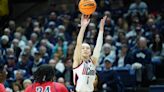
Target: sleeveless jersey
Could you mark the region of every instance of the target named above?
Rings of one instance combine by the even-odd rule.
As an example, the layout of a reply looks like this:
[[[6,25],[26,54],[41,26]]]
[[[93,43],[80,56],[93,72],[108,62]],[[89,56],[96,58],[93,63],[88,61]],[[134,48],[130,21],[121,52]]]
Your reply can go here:
[[[26,88],[24,92],[68,92],[67,88],[62,84],[54,82],[46,82],[41,84],[39,83],[34,83]]]
[[[96,75],[96,71],[95,68],[96,68],[92,61],[93,60],[90,60],[86,61],[82,61],[82,63],[77,67],[73,69],[74,82],[76,86],[76,91],[81,92],[93,92],[94,88],[94,85],[93,84],[95,80]]]

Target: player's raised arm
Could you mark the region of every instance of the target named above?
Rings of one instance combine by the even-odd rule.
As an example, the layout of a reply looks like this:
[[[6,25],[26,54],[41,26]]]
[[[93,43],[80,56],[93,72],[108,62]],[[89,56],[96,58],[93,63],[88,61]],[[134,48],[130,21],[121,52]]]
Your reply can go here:
[[[94,62],[95,66],[96,65],[100,55],[101,47],[102,49],[103,39],[104,27],[106,18],[108,17],[106,16],[104,16],[102,20],[101,18],[100,25],[100,27],[97,39],[96,45],[93,52],[92,58]]]
[[[73,68],[77,67],[81,62],[81,55],[82,43],[84,35],[86,28],[90,21],[89,16],[83,15],[81,17],[81,26],[80,31],[78,35],[76,44],[73,57],[74,62],[73,63]]]

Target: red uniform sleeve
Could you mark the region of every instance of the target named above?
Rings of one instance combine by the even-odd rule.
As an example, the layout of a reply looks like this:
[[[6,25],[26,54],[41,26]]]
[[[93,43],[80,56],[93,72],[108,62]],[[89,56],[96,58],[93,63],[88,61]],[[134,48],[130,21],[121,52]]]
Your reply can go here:
[[[67,88],[66,88],[63,84],[61,88],[63,90],[60,92],[69,92]]]
[[[4,85],[0,83],[0,92],[6,92]]]
[[[56,87],[58,92],[70,92],[68,90],[63,84],[59,83],[55,83]]]

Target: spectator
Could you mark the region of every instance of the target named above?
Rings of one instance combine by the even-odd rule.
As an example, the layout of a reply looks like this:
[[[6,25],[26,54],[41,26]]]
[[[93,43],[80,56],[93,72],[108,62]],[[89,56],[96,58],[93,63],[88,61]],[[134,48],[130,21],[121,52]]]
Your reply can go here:
[[[5,61],[7,61],[7,57],[10,56],[15,56],[15,53],[13,48],[7,48],[6,51],[6,55],[4,57]],[[16,60],[15,61],[17,62],[17,57],[15,57]]]
[[[122,44],[128,44],[128,41],[125,35],[125,32],[121,31],[118,31],[117,39],[116,40],[115,44],[117,48],[116,51],[117,49],[117,51],[121,48]]]
[[[111,45],[107,43],[106,42],[103,46],[103,51],[101,55],[100,54],[99,65],[102,66],[103,66],[104,62],[104,59],[109,56],[111,56],[114,60],[116,58],[116,54],[114,50],[113,52],[111,49]]]
[[[95,24],[96,25],[98,25],[99,14],[100,13],[96,11],[92,14],[91,21],[91,22]],[[79,22],[78,21],[78,23],[79,23]]]
[[[25,90],[28,86],[32,85],[32,81],[29,79],[25,79],[23,82],[23,87]]]
[[[67,87],[73,85],[73,77],[72,64],[73,64],[72,61],[74,59],[69,60],[65,61],[65,68],[64,75],[65,83]]]
[[[29,45],[31,44],[27,45],[26,45],[24,49],[21,53],[21,55],[24,53],[26,53],[29,58],[30,61],[32,61],[34,57],[34,53],[33,55],[32,50],[34,52],[38,49],[34,48],[33,48]],[[31,43],[30,40],[29,43]]]
[[[74,45],[72,44],[71,43],[68,47],[67,56],[65,60],[64,61],[65,68],[64,73],[64,78],[66,82],[67,87],[73,85],[73,75],[72,77],[73,73],[72,68],[73,61],[72,63],[73,58],[71,57],[73,57],[73,53]]]
[[[13,92],[13,90],[11,88],[7,87],[6,90],[6,92]]]
[[[33,30],[32,18],[30,17],[29,17],[25,20],[24,24],[25,30],[25,36],[28,38],[26,39],[30,39],[30,36]]]
[[[57,17],[57,16],[55,12],[51,12],[49,16],[49,20],[51,21],[55,21]]]
[[[48,64],[52,66],[54,68],[55,72],[56,81],[59,77],[63,77],[63,74],[59,68],[59,65],[56,64],[59,62],[55,61],[57,60],[51,59]],[[61,66],[61,68],[62,68],[62,67]]]
[[[6,49],[10,47],[10,41],[8,36],[7,35],[3,35],[2,37],[1,35],[1,40],[0,49],[2,53],[3,57],[6,53]]]
[[[113,66],[120,67],[127,67],[125,66],[131,64],[129,52],[128,54],[128,46],[125,44],[124,43],[121,47],[121,48],[118,53],[116,57],[116,60],[113,64]]]
[[[32,68],[31,69],[32,73],[34,73],[40,65],[47,63],[42,59],[42,58],[39,51],[36,51],[34,54],[34,60],[32,62]]]
[[[47,48],[44,46],[40,46],[39,48],[39,52],[41,56],[41,57],[43,60],[44,61],[46,62],[44,63],[48,63],[48,62],[50,58],[50,57],[47,52]]]
[[[0,60],[2,64],[5,64],[5,60],[2,54],[1,49],[0,52]]]
[[[44,16],[40,15],[37,17],[37,20],[39,23],[40,28],[42,29],[43,28],[45,24],[45,20]]]
[[[116,50],[115,41],[115,39],[110,35],[106,35],[105,39],[104,44],[107,43],[111,45],[111,50],[114,51]]]
[[[36,47],[37,46],[39,37],[37,33],[33,32],[30,37],[30,41],[31,41],[34,47]]]
[[[100,85],[100,89],[101,91],[114,92],[124,92],[123,85],[120,79],[120,77],[115,70],[111,70],[113,69],[111,68],[114,61],[115,60],[111,57],[109,56],[105,58],[104,61],[104,67],[101,67],[101,69],[97,70],[100,80],[101,84]]]
[[[160,63],[164,60],[163,56],[164,58],[164,44],[163,44],[161,35],[157,33],[158,34],[154,34],[152,44],[150,44],[150,48],[152,51],[152,62],[156,63]]]
[[[4,35],[10,36],[11,34],[11,30],[9,28],[5,28],[4,31]]]
[[[6,61],[7,66],[7,70],[8,74],[7,77],[9,80],[13,80],[14,79],[14,75],[13,71],[17,69],[16,64],[16,59],[14,55],[10,55],[8,56],[7,57],[7,63]]]
[[[44,30],[46,31],[43,32],[43,38],[47,40],[48,40],[48,42],[54,45],[56,42],[56,38],[58,34],[57,30],[58,32],[58,29],[53,29],[55,30],[48,28]],[[41,38],[41,40],[42,40],[42,39]]]
[[[17,68],[22,70],[25,71],[25,76],[23,77],[27,78],[31,76],[32,74],[31,67],[32,69],[32,61],[30,60],[30,56],[27,54],[29,53],[23,52],[20,56],[19,60],[17,64]]]
[[[20,84],[16,82],[15,82],[12,84],[12,88],[14,92],[21,92],[22,90],[22,88]]]
[[[128,27],[129,27],[127,22],[124,18],[120,17],[121,18],[118,18],[116,27],[115,28],[116,31],[114,32],[116,33],[120,30],[121,30],[126,33],[127,31],[128,33]]]
[[[146,38],[142,37],[141,36],[138,40],[138,44],[136,48],[136,49],[133,50],[132,61],[133,62],[132,67],[133,68],[139,71],[137,73],[137,77],[138,75],[137,81],[141,82],[142,80],[143,84],[148,84],[149,86],[149,82],[155,79],[153,67],[151,62],[152,54],[150,50],[148,50],[147,46],[147,42]]]
[[[40,46],[46,47],[47,51],[46,51],[49,57],[49,59],[52,53],[52,48],[54,48],[54,45],[48,41],[50,40],[48,39],[41,39],[40,44]]]
[[[19,42],[18,46],[23,50],[26,45],[27,41],[27,39],[24,34],[24,29],[21,27],[17,27],[16,32],[14,34],[14,38],[19,40]]]
[[[63,77],[59,77],[57,81],[57,82],[62,84],[66,86],[65,83],[65,79]]]
[[[140,0],[135,0],[135,2],[131,4],[130,3],[129,9],[127,15],[133,15],[131,16],[138,14],[141,16],[147,15],[148,13],[148,7],[146,3],[144,1]]]
[[[32,56],[34,57],[34,54],[37,50],[36,46],[33,44],[31,40],[29,40],[27,44],[27,48],[26,46],[24,50],[28,50],[25,52],[27,52]]]
[[[96,44],[95,39],[96,39],[97,31],[96,27],[94,23],[89,23],[88,28],[88,30],[86,34],[86,42],[87,42],[94,45]]]
[[[59,70],[62,74],[64,72],[65,68],[64,64],[62,60],[62,58],[61,60],[59,54],[56,53],[53,58],[55,60],[56,64],[55,66],[57,70]]]
[[[17,39],[13,39],[11,46],[11,48],[15,49],[14,50],[14,54],[18,60],[18,58],[21,52],[21,48],[17,45],[19,45],[19,40]]]
[[[142,36],[143,36],[144,31],[145,32],[144,28],[142,28],[142,26],[139,22],[139,20],[137,16],[136,18],[134,18],[132,23],[130,31],[126,33],[126,38],[128,39],[128,43],[132,49],[136,44],[137,42],[137,38],[138,39]]]
[[[113,15],[115,16],[113,17],[117,17],[116,18],[123,14],[124,10],[123,6],[124,8],[124,1],[122,0],[111,0],[109,1],[110,5],[108,5],[112,8],[109,10],[111,10]]]
[[[72,60],[73,55],[74,45],[72,42],[71,45],[70,43],[67,50],[67,54],[66,57],[67,55],[66,60]]]
[[[27,37],[25,35],[25,28],[21,27],[23,26],[18,26],[16,29],[16,31],[18,34],[19,35],[14,37],[20,40],[19,45],[19,47],[23,48],[21,46],[25,47],[23,46],[27,45],[25,44],[27,41]],[[19,34],[20,32],[20,36]]]
[[[153,34],[157,33],[158,31],[157,27],[154,16],[151,17],[148,17],[146,24],[145,26],[144,24],[144,30],[145,28],[144,36],[147,38],[148,42],[148,46],[151,42],[152,44],[152,40],[155,40],[151,38],[153,38]],[[151,16],[150,14],[149,16]]]
[[[8,26],[12,33],[12,35],[13,35],[13,34],[16,30],[16,24],[14,20],[10,20],[8,24],[10,26]],[[12,36],[12,37],[13,37],[13,36]]]
[[[15,82],[20,85],[21,89],[23,87],[23,83],[25,71],[21,70],[15,70],[14,73],[14,82]]]
[[[60,60],[65,59],[66,53],[65,55],[62,49],[63,48],[59,46],[57,49],[56,55],[57,53],[58,55]],[[67,49],[66,48],[66,50],[67,50]]]
[[[104,15],[108,16],[107,17],[104,28],[105,29],[104,34],[106,35],[104,36],[109,35],[113,36],[114,34],[115,29],[114,31],[115,26],[115,22],[112,18],[111,13],[110,11],[106,11],[105,10]]]
[[[53,55],[56,53],[60,54],[60,58],[65,58],[67,53],[67,40],[66,42],[63,36],[65,34],[61,34],[61,36],[58,36],[56,45],[54,46],[52,54]]]
[[[8,36],[10,41],[13,39],[11,31],[9,28],[5,28],[4,31],[4,35]]]

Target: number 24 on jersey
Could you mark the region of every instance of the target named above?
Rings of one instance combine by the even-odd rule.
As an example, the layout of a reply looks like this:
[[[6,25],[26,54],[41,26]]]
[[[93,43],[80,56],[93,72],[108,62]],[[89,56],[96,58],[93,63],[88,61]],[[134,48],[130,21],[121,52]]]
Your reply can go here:
[[[42,86],[37,86],[36,88],[36,92],[51,92],[50,87],[51,86],[46,86],[44,90]]]

